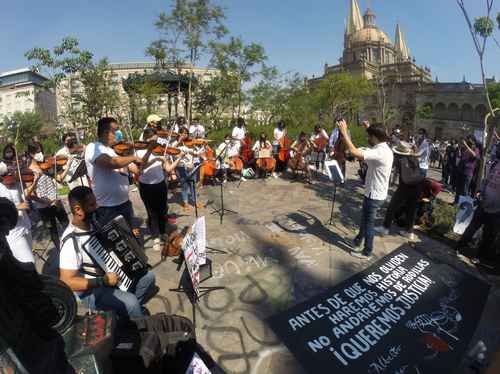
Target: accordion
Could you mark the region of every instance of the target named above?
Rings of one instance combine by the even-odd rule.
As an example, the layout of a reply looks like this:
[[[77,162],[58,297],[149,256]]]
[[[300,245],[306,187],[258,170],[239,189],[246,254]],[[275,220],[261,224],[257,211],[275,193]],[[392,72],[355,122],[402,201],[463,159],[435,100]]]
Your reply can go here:
[[[82,247],[104,272],[115,272],[118,276],[118,288],[123,291],[128,291],[136,282],[141,277],[148,271],[148,267],[147,258],[135,238],[132,234],[129,227],[122,216],[119,216],[107,224],[99,228]]]

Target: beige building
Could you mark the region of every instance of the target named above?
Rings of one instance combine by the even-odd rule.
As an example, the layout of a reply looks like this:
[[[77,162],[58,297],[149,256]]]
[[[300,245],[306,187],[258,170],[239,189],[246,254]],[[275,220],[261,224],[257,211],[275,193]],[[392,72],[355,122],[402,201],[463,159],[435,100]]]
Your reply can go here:
[[[394,41],[382,30],[377,27],[375,13],[368,8],[363,17],[357,0],[350,0],[350,9],[347,21],[344,39],[344,49],[337,65],[325,65],[323,75],[319,78],[314,77],[308,81],[312,86],[329,74],[345,72],[357,76],[363,77],[373,82],[377,92],[373,97],[366,98],[364,109],[359,114],[360,119],[367,119],[373,122],[382,122],[381,97],[385,97],[385,101],[397,114],[385,123],[390,128],[399,123],[409,134],[421,127],[426,128],[431,137],[446,138],[459,137],[483,128],[483,120],[486,113],[486,102],[481,85],[468,83],[464,80],[458,83],[449,83],[433,82],[430,68],[418,65],[411,53],[399,23],[395,28]],[[425,105],[432,110],[431,118],[423,119],[418,117],[416,109]]]
[[[52,90],[47,89],[42,85],[48,80],[43,76],[26,68],[7,72],[0,74],[0,123],[6,117],[10,117],[16,112],[38,112],[47,123],[56,125],[57,115],[56,96]]]
[[[124,119],[129,117],[130,107],[129,97],[124,88],[123,83],[126,79],[135,74],[149,74],[157,71],[157,64],[150,62],[143,62],[139,63],[109,63],[111,79],[119,93],[121,101],[121,107],[118,113],[112,114]],[[80,104],[74,100],[74,95],[82,91],[82,86],[77,77],[72,77],[61,82],[57,92],[57,101],[58,113],[61,123],[67,123],[67,119],[64,118],[64,114],[68,109],[70,104],[77,108]],[[158,95],[157,110],[158,114],[167,118],[176,114],[181,115],[185,115],[185,97],[181,93],[181,98],[177,99],[174,111],[174,107],[172,95]],[[196,79],[201,82],[209,80],[218,74],[217,69],[197,67],[192,68],[186,65],[179,69],[182,75],[186,74],[192,71]],[[166,70],[176,74],[178,70],[168,66]]]

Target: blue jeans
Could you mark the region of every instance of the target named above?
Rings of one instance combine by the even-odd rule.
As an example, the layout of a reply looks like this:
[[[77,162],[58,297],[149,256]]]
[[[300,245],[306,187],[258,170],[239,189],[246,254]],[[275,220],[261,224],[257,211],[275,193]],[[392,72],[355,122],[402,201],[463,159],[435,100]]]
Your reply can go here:
[[[96,217],[99,224],[104,225],[111,221],[118,216],[122,215],[127,223],[132,229],[133,225],[132,222],[134,214],[132,204],[130,201],[128,201],[120,205],[111,207],[99,207],[96,212]]]
[[[376,214],[385,201],[383,200],[377,200],[371,199],[365,196],[363,201],[362,214],[360,228],[359,232],[357,236],[354,240],[356,245],[360,245],[364,239],[364,247],[363,254],[367,256],[371,255],[373,250],[374,232]]]
[[[115,287],[98,287],[86,292],[79,297],[85,307],[94,310],[111,310],[121,317],[139,317],[144,315],[141,309],[144,298],[148,293],[151,288],[155,286],[155,275],[149,270],[144,276],[140,278],[136,285],[127,292],[122,291]]]
[[[184,167],[178,167],[177,169],[178,175],[182,182],[181,189],[182,202],[188,204],[190,196],[194,204],[194,196],[195,192],[194,190],[194,186],[196,184],[197,179],[196,174],[190,178],[190,180],[185,181],[185,179],[188,175],[189,174],[188,170]],[[194,185],[193,184],[193,178],[194,180]]]

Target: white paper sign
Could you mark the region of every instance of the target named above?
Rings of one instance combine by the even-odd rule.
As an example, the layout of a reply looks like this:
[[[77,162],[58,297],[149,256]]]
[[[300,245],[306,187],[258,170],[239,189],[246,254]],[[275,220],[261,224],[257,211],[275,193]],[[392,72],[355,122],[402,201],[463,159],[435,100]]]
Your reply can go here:
[[[197,243],[196,236],[193,232],[189,232],[185,237],[183,241],[182,249],[187,269],[192,283],[193,289],[197,297],[199,297],[199,287],[200,277],[198,255],[196,248],[197,248]]]
[[[198,218],[192,228],[192,232],[195,233],[197,244],[198,264],[200,266],[206,264],[206,227],[205,216]]]
[[[344,183],[344,176],[337,161],[335,160],[330,160],[326,162],[325,163],[325,168],[328,176],[331,181],[341,184]]]
[[[211,372],[207,367],[201,358],[195,353],[191,362],[185,374],[211,374]]]
[[[462,235],[471,222],[476,208],[474,204],[474,198],[467,196],[459,196],[459,211],[457,212],[455,224],[453,230],[453,232],[459,235]]]

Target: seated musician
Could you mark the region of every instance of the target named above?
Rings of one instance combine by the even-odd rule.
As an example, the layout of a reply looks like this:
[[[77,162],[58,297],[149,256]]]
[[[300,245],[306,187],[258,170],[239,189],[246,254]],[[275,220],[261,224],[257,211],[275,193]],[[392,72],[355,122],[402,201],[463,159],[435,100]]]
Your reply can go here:
[[[152,155],[152,148],[156,143],[156,137],[153,129],[149,128],[143,132],[143,138],[147,141],[153,142],[147,150],[137,150],[137,155],[142,158],[143,162],[141,166],[139,178],[139,190],[141,198],[147,211],[149,231],[153,240],[153,251],[159,251],[163,248],[166,223],[165,218],[168,212],[168,204],[167,199],[168,193],[165,181],[165,172],[169,173],[175,170],[180,160],[180,157],[171,163],[166,161],[164,157],[159,157]]]
[[[83,244],[90,240],[94,229],[93,223],[93,217],[97,209],[96,197],[90,188],[81,185],[72,190],[67,197],[72,214],[72,220],[61,237],[62,245],[59,257],[60,279],[74,291],[85,306],[93,310],[111,310],[115,312],[121,317],[137,317],[143,315],[142,305],[155,289],[155,276],[150,270],[136,282],[127,293],[116,287],[119,280],[118,275],[114,272],[105,273],[93,258],[83,249]]]
[[[310,140],[313,146],[313,151],[311,156],[312,160],[315,164],[317,171],[320,167],[320,165],[323,170],[326,156],[326,147],[329,141],[329,137],[327,133],[320,125],[316,125]]]
[[[313,146],[309,140],[304,132],[301,132],[297,140],[292,143],[291,148],[292,149],[291,158],[288,164],[289,169],[295,172],[302,171],[306,174],[308,183],[312,183],[312,174],[309,168],[308,163],[308,158],[313,148]]]
[[[57,222],[64,228],[68,225],[68,218],[62,202],[57,199],[57,186],[56,182],[48,173],[48,171],[43,171],[40,166],[44,161],[44,157],[39,143],[28,144],[28,152],[30,161],[29,168],[35,175],[33,182],[27,185],[25,192],[27,198],[33,203],[34,207],[38,212],[43,221],[49,228],[51,239],[55,247],[59,250],[60,246],[59,236]]]
[[[241,177],[241,170],[234,165],[234,159],[239,158],[241,146],[241,142],[231,139],[231,134],[225,134],[224,142],[219,145],[216,150],[217,164],[217,169],[220,170],[224,168],[227,172],[227,176],[229,177],[235,174],[239,174]],[[242,169],[243,163],[240,158],[241,165],[240,165]]]
[[[128,171],[139,174],[139,168],[134,163],[141,165],[142,159],[137,156],[118,156],[111,146],[115,143],[115,132],[118,127],[118,123],[116,119],[110,117],[100,118],[97,124],[97,131],[98,141],[87,145],[85,152],[85,160],[88,173],[91,179],[93,188],[98,204],[97,219],[103,225],[119,215],[123,216],[130,227],[134,227],[133,219],[134,215],[132,204],[129,199],[129,180]],[[138,236],[137,229],[134,234]]]
[[[268,141],[265,133],[261,133],[258,140],[253,147],[253,151],[256,152],[257,162],[257,170],[262,177],[266,177],[268,172],[275,178],[278,178],[275,172],[276,160],[272,156],[272,144]]]

